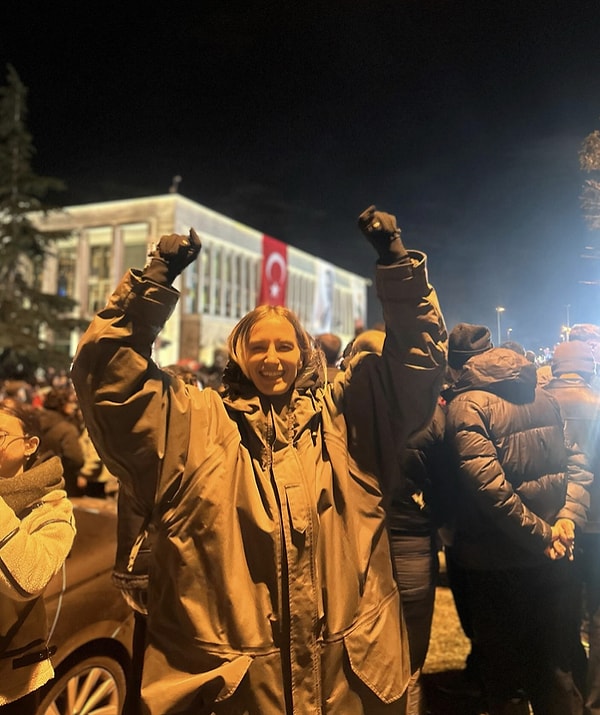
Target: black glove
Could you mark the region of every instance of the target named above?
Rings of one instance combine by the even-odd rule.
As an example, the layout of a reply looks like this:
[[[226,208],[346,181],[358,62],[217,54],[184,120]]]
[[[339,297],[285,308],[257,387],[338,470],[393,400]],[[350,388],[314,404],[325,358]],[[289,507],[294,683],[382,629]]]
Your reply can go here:
[[[162,285],[171,285],[174,279],[190,264],[198,257],[201,249],[201,241],[195,230],[191,228],[189,232],[189,237],[177,234],[163,235],[160,239],[155,249],[150,255],[151,261],[144,270],[143,276]]]
[[[401,229],[397,226],[395,216],[378,210],[372,205],[360,214],[358,221],[358,226],[379,254],[380,264],[389,265],[401,262],[408,254],[401,240]]]

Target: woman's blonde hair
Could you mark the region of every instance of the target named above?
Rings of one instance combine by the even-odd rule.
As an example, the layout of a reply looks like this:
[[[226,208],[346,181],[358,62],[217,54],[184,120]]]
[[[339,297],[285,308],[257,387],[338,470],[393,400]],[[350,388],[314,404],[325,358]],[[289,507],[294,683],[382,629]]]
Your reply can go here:
[[[308,375],[314,375],[315,371],[322,370],[323,354],[318,348],[313,337],[305,330],[296,314],[288,308],[283,306],[260,305],[245,315],[235,326],[228,337],[227,344],[229,355],[229,362],[224,374],[223,383],[230,388],[234,383],[239,381],[240,376],[235,368],[239,369],[245,378],[249,380],[246,366],[247,362],[246,350],[252,328],[261,320],[275,315],[288,321],[293,327],[301,354],[298,375],[296,382],[300,382]]]

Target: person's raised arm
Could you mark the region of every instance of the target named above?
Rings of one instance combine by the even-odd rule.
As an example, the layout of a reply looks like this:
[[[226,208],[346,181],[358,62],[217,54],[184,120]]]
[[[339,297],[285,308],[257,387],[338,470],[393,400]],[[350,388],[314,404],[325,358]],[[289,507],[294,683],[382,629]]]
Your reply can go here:
[[[395,216],[378,210],[372,205],[361,213],[358,219],[358,226],[379,255],[379,265],[385,265],[410,264],[410,258],[401,238],[401,230],[397,225]]]
[[[361,469],[375,474],[384,481],[390,478],[397,460],[394,453],[402,448],[408,436],[425,425],[432,415],[438,398],[445,369],[447,333],[435,291],[428,282],[425,255],[420,252],[406,249],[394,216],[370,206],[358,217],[358,227],[377,252],[376,279],[377,294],[381,302],[385,324],[385,340],[381,354],[357,355],[348,368],[343,408],[349,432],[349,449]]]
[[[85,423],[101,457],[111,472],[127,486],[136,475],[148,482],[144,499],[152,500],[152,475],[157,475],[166,447],[166,436],[176,413],[184,421],[185,408],[173,409],[174,392],[169,390],[170,380],[151,359],[153,344],[176,305],[179,293],[170,286],[176,277],[199,256],[202,241],[192,228],[188,235],[173,234],[162,236],[143,271],[129,270],[104,307],[94,319],[81,340],[73,364],[71,376],[77,392]]]

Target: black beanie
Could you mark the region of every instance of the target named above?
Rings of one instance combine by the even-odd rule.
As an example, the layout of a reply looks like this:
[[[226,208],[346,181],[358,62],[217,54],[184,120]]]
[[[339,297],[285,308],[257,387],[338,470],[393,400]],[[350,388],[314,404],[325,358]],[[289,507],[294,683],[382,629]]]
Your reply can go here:
[[[486,326],[463,323],[458,323],[451,331],[449,335],[449,340],[448,363],[451,368],[460,369],[469,358],[487,351],[493,347],[490,331]]]
[[[592,376],[595,372],[595,366],[594,357],[590,345],[586,342],[576,340],[567,342],[560,343],[555,347],[551,364],[553,375],[557,376],[568,373],[575,373],[584,376]]]

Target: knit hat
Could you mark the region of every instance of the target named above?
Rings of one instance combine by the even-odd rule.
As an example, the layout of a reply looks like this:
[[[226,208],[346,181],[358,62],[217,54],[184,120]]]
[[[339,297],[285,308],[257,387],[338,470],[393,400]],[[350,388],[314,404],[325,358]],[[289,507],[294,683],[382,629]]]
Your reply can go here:
[[[449,335],[449,342],[448,363],[451,368],[460,369],[468,359],[475,355],[485,352],[493,347],[490,331],[486,326],[463,323],[458,323],[451,331]]]
[[[589,344],[579,340],[564,342],[560,343],[555,347],[551,364],[553,375],[557,376],[567,373],[575,373],[584,376],[592,376],[595,372],[595,363],[591,348]]]

